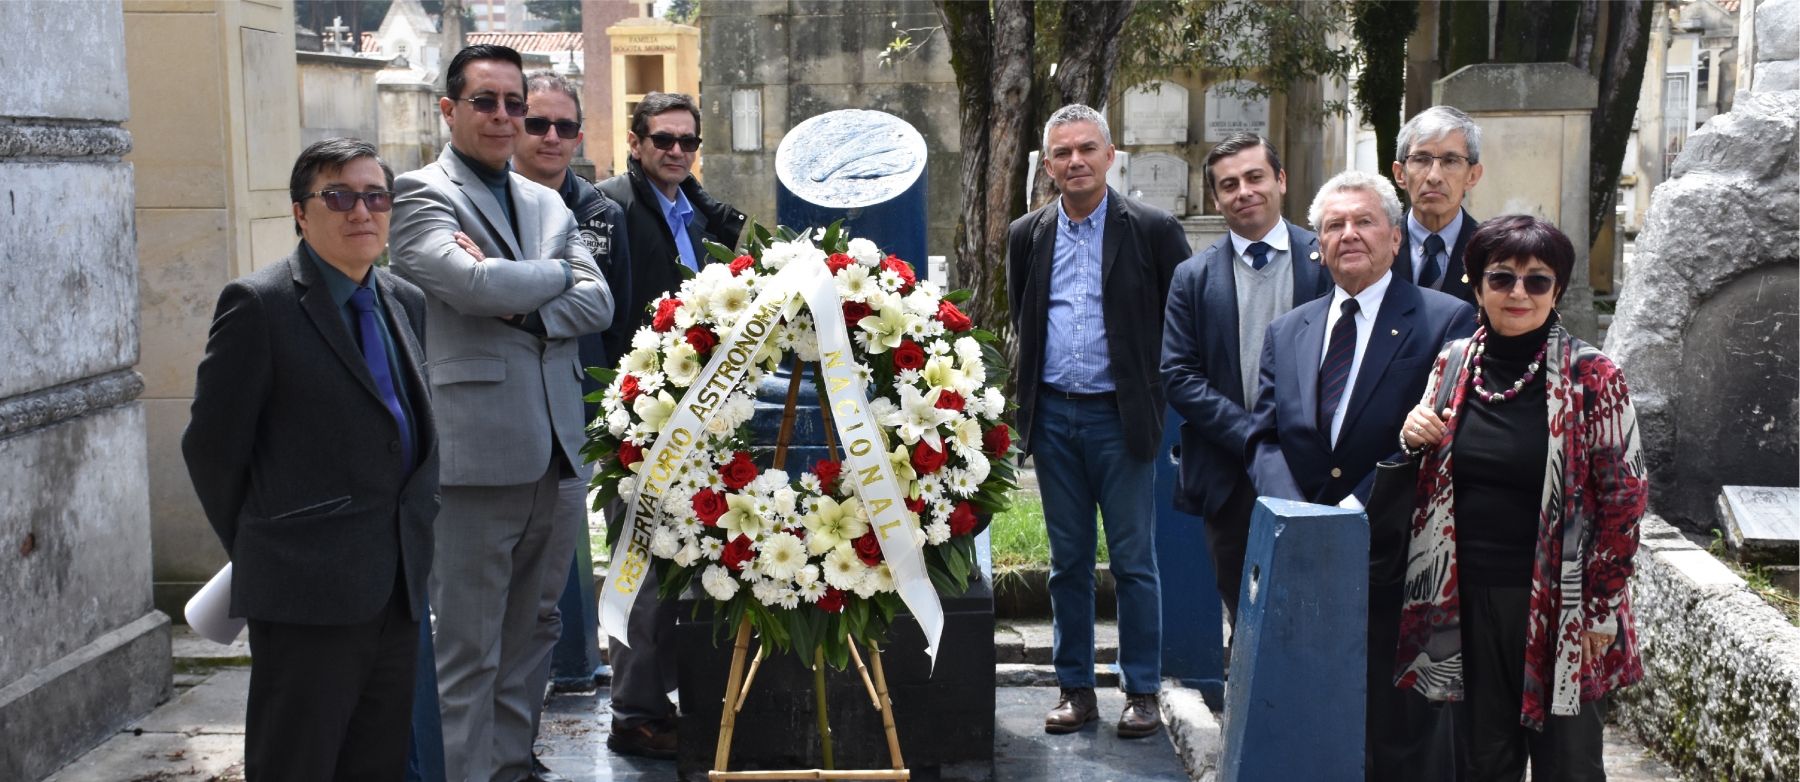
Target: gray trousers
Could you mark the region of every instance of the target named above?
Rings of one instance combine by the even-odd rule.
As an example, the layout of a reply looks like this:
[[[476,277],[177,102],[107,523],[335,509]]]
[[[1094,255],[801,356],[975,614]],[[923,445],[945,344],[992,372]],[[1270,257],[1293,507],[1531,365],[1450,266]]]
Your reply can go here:
[[[447,778],[451,782],[520,782],[531,774],[534,704],[543,699],[543,684],[535,675],[550,654],[560,631],[559,616],[541,612],[545,594],[553,590],[552,605],[565,584],[576,534],[560,474],[562,459],[553,459],[546,473],[534,483],[495,487],[443,486],[436,526],[435,560],[430,581],[431,597],[437,618],[435,641]]]
[[[628,622],[628,630],[632,645],[628,647],[614,638],[608,638],[609,663],[612,670],[610,701],[614,729],[630,728],[671,717],[674,708],[667,694],[678,687],[675,641],[677,599],[661,600],[657,595],[660,582],[653,569],[649,569],[637,595]],[[606,508],[609,521],[615,511],[622,512],[622,505],[616,502]]]
[[[558,514],[569,514],[571,527],[569,533],[577,544],[583,537],[581,529],[587,525],[587,481],[578,477],[562,479],[559,491]],[[560,638],[562,627],[561,623],[560,602],[567,585],[567,576],[557,580],[547,571],[539,609],[539,628],[556,628],[551,636],[553,646]],[[553,654],[547,654],[534,672],[528,687],[528,692],[541,694],[545,692],[550,679]],[[540,728],[544,696],[532,699],[532,732],[534,744]],[[573,544],[570,552],[572,562],[575,554]]]

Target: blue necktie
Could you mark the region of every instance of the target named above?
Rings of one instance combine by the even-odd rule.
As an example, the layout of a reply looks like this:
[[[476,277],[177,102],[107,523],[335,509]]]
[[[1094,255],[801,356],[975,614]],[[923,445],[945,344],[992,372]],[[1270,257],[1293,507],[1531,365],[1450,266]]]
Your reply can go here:
[[[384,403],[398,424],[404,476],[409,475],[413,467],[412,452],[412,440],[409,423],[398,399],[375,305],[375,293],[367,287],[359,287],[351,296],[350,303],[358,317],[362,354]]]
[[[1423,244],[1422,268],[1417,282],[1420,287],[1434,288],[1441,275],[1437,261],[1438,256],[1445,251],[1445,242],[1440,235],[1433,233],[1426,238]]]
[[[1246,249],[1247,254],[1252,258],[1253,269],[1260,271],[1268,264],[1270,253],[1272,249],[1270,245],[1261,241],[1250,243]]]
[[[1341,305],[1342,314],[1331,332],[1320,375],[1318,424],[1329,440],[1333,420],[1348,384],[1354,359],[1357,334],[1355,316],[1360,306],[1355,298],[1348,298]]]

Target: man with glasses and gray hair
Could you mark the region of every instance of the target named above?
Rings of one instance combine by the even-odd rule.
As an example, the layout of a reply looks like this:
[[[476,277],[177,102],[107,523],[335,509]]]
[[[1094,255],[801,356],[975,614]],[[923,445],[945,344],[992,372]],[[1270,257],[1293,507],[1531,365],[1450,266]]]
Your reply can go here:
[[[1119,660],[1126,700],[1116,733],[1125,738],[1149,737],[1160,730],[1161,614],[1159,577],[1154,554],[1155,510],[1154,465],[1163,437],[1165,407],[1160,366],[1165,304],[1176,267],[1192,253],[1175,216],[1110,189],[1104,179],[1116,156],[1104,116],[1089,107],[1074,103],[1055,112],[1045,126],[1042,147],[1045,174],[1054,181],[1060,197],[1012,223],[1008,230],[1007,287],[1019,352],[1017,422],[1024,450],[1035,460],[1051,554],[1050,595],[1054,618],[1053,660],[1061,690],[1059,702],[1046,716],[1045,731],[1054,734],[1074,733],[1099,717],[1094,670],[1096,507],[1102,513],[1118,604]]]
[[[1438,290],[1474,304],[1476,295],[1463,265],[1463,251],[1479,222],[1462,208],[1466,193],[1475,187],[1483,173],[1480,157],[1481,128],[1464,112],[1451,106],[1435,106],[1420,113],[1404,124],[1397,137],[1397,155],[1392,167],[1395,182],[1406,191],[1410,202],[1393,268],[1396,275],[1424,288]]]
[[[518,52],[499,45],[465,47],[450,61],[440,109],[452,138],[436,162],[397,179],[391,265],[425,293],[428,373],[440,425],[442,501],[430,598],[437,618],[435,644],[447,777],[454,782],[516,782],[532,775],[533,701],[544,697],[530,685],[555,643],[557,630],[539,611],[545,596],[559,596],[568,574],[590,470],[579,452],[585,442],[578,337],[608,328],[614,303],[572,216],[556,192],[515,173],[509,166],[528,110],[524,76]]]

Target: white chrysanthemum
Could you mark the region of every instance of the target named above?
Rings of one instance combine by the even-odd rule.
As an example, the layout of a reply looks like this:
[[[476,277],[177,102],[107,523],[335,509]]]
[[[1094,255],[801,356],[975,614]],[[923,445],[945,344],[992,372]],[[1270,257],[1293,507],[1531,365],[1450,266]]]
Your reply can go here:
[[[863,302],[880,293],[876,288],[877,281],[868,268],[860,265],[853,265],[842,270],[835,277],[837,290],[842,299],[848,301]]]
[[[677,345],[664,356],[663,369],[669,382],[677,387],[685,388],[691,385],[698,377],[702,368],[698,354],[686,342]]]
[[[875,592],[895,592],[895,583],[888,563],[884,561],[871,569],[870,580],[874,582]]]
[[[876,266],[883,260],[883,256],[877,245],[871,240],[864,238],[855,238],[848,241],[847,254],[859,263],[868,266]]]
[[[660,359],[654,346],[658,343],[660,337],[655,331],[646,331],[639,334],[648,333],[650,345],[635,349],[629,353],[621,360],[620,367],[621,371],[629,374],[640,375],[655,372],[659,369]]]
[[[827,594],[827,586],[825,582],[821,581],[816,581],[809,584],[803,585],[796,590],[799,597],[809,603],[815,603]]]
[[[931,545],[941,545],[950,539],[951,531],[947,522],[938,519],[925,528],[927,542]]]
[[[721,558],[724,546],[723,542],[717,538],[708,536],[699,539],[699,544],[703,554],[707,559],[716,561]]]
[[[978,453],[975,457],[968,460],[968,464],[965,469],[971,482],[978,488],[986,480],[991,471],[991,464],[984,454]]]
[[[888,291],[893,291],[897,292],[905,284],[897,272],[890,270],[884,270],[878,275],[878,279],[882,288]]]
[[[932,340],[924,343],[927,355],[933,357],[950,355],[952,348],[948,342],[941,340]]]
[[[757,560],[763,571],[767,576],[778,581],[791,579],[806,563],[805,545],[800,539],[785,533],[777,533],[764,539],[762,548]]]
[[[755,411],[755,401],[753,397],[743,392],[733,394],[722,407],[720,413],[733,430],[750,420]]]
[[[938,475],[928,475],[919,479],[918,484],[920,496],[928,502],[935,501],[941,497],[943,492],[942,482]]]
[[[720,324],[728,328],[736,324],[739,319],[750,310],[753,301],[753,297],[748,287],[737,281],[721,284],[707,300],[711,313]]]
[[[630,426],[623,437],[634,444],[647,447],[654,441],[657,433],[654,429],[643,423],[637,423]]]
[[[651,555],[662,558],[672,558],[680,548],[680,542],[678,536],[670,529],[659,525],[652,534],[650,547]]]
[[[658,344],[661,335],[648,326],[644,326],[632,336],[631,346],[633,350],[652,349]]]
[[[781,588],[778,593],[777,601],[780,606],[785,609],[793,609],[798,607],[800,601],[798,592],[791,588]]]
[[[974,394],[981,390],[986,378],[986,365],[978,359],[972,361],[966,360],[960,364],[961,379],[953,387],[966,397]]]
[[[851,544],[845,543],[833,549],[824,559],[823,577],[826,583],[843,591],[854,591],[867,576],[868,569],[858,556]]]
[[[775,606],[779,601],[780,587],[776,586],[772,581],[753,581],[752,594],[758,602],[766,606]]]
[[[896,380],[898,384],[916,387],[920,381],[921,377],[920,371],[916,369],[904,369],[896,373]]]
[[[676,565],[684,568],[689,566],[702,557],[700,548],[690,540],[671,558]]]
[[[953,444],[957,447],[959,456],[969,461],[984,460],[981,453],[983,445],[983,432],[979,421],[972,417],[963,417],[954,422],[951,437]]]
[[[622,437],[631,424],[631,418],[630,413],[623,409],[613,411],[607,415],[606,420],[608,430],[613,437]]]
[[[671,521],[671,526],[682,540],[689,541],[696,539],[707,528],[693,512],[690,505],[685,515],[674,517]]]
[[[666,514],[674,515],[686,510],[691,513],[691,507],[692,495],[674,491],[668,491],[660,498],[662,511]]]
[[[860,391],[865,389],[874,381],[874,375],[872,369],[866,364],[859,362],[852,362],[850,366],[851,373],[855,381],[859,384],[858,389]]]
[[[982,350],[979,342],[972,338],[966,336],[957,339],[954,346],[955,353],[964,363],[980,363],[982,358]]]
[[[676,401],[667,391],[660,391],[654,398],[648,394],[639,397],[634,403],[633,410],[646,428],[654,432],[659,432],[674,412]]]
[[[955,504],[947,498],[941,497],[931,502],[929,508],[934,518],[947,518],[954,512]]]
[[[800,243],[774,242],[764,249],[761,255],[760,261],[765,268],[774,271],[778,271],[801,256]]]
[[[978,488],[978,483],[971,480],[971,477],[965,469],[950,470],[946,482],[949,491],[957,496],[966,498],[972,495]]]
[[[644,394],[653,394],[660,390],[665,386],[666,380],[665,376],[659,371],[652,371],[642,374],[639,378],[639,385],[640,391]]]
[[[816,494],[823,492],[823,485],[821,480],[813,473],[809,471],[801,474],[799,481],[802,490],[809,493]]]
[[[936,314],[940,305],[940,301],[937,297],[926,292],[921,284],[903,298],[904,305],[910,313],[923,318],[928,318]]]
[[[724,601],[729,600],[735,596],[740,587],[737,581],[725,567],[715,564],[707,567],[701,577],[702,586],[715,600]]]
[[[867,408],[881,426],[892,428],[897,425],[895,417],[899,410],[892,401],[885,397],[878,397],[869,401]]]
[[[770,469],[762,472],[749,486],[750,491],[765,493],[771,493],[777,489],[788,486],[790,481],[788,474],[784,471],[779,469]]]
[[[987,409],[987,416],[991,418],[999,418],[1005,411],[1006,400],[999,389],[990,387],[985,390],[982,395],[984,405]]]
[[[718,263],[706,263],[696,275],[693,282],[697,284],[707,284],[714,285],[725,284],[742,278],[733,274],[728,264]]]

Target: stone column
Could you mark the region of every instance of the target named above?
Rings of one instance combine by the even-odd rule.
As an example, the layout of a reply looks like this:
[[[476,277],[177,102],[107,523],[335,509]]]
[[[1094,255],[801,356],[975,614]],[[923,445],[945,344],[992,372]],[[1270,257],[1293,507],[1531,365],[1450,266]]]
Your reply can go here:
[[[195,375],[219,293],[228,281],[283,258],[298,245],[286,185],[300,146],[298,83],[292,5],[245,2],[179,4],[149,0],[125,0],[123,62],[117,73],[129,75],[133,148],[127,160],[136,166],[136,252],[140,267],[144,392],[157,607],[180,620],[185,601],[227,561],[226,555],[195,497],[178,442],[189,420]]]
[[[1480,182],[1465,197],[1464,208],[1479,221],[1506,214],[1528,214],[1553,223],[1573,241],[1576,257],[1573,274],[1559,307],[1567,330],[1590,343],[1598,340],[1589,274],[1588,187],[1591,114],[1599,98],[1596,78],[1566,63],[1475,64],[1458,70],[1433,84],[1433,105],[1451,105],[1468,113],[1482,129],[1480,161],[1485,171]]]
[[[29,780],[44,776],[169,697],[171,690],[169,618],[153,608],[144,408],[136,399],[145,384],[132,367],[139,359],[138,289],[133,217],[133,169],[119,158],[131,149],[132,137],[119,126],[128,116],[124,23],[119,2],[0,2],[0,29],[32,31],[9,44],[0,71],[9,87],[0,91],[0,285],[6,302],[0,314],[0,499],[0,694],[0,779]]]
[[[585,136],[584,140],[585,156],[594,163],[596,181],[625,171],[625,160],[614,160],[613,151],[617,140],[622,139],[628,128],[614,125],[610,107],[612,103],[612,54],[611,39],[606,30],[620,21],[638,14],[640,6],[628,0],[582,0],[583,42],[583,99]]]

